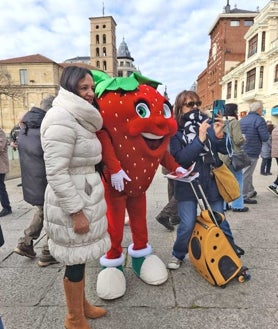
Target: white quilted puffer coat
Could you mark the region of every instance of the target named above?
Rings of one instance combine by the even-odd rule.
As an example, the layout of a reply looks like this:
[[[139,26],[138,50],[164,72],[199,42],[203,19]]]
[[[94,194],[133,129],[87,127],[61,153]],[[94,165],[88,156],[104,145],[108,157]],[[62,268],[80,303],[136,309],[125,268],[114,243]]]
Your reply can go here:
[[[110,247],[110,239],[107,232],[106,203],[104,197],[104,190],[99,173],[95,171],[95,165],[101,161],[101,145],[95,133],[102,127],[102,119],[97,109],[82,98],[60,87],[58,95],[53,102],[53,106],[44,117],[41,127],[41,138],[48,184],[45,192],[44,215],[44,227],[49,238],[48,242],[51,255],[60,262],[66,265],[82,264],[102,256]],[[77,212],[82,209],[90,223],[90,232],[81,235],[74,232],[72,220],[69,214]]]

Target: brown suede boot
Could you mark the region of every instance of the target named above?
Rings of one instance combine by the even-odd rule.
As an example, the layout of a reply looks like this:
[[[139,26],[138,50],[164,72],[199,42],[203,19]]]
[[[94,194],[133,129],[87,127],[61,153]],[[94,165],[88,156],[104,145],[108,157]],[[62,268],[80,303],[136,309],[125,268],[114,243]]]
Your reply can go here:
[[[64,278],[64,289],[66,298],[67,310],[68,312],[64,324],[66,329],[92,329],[88,324],[84,314],[84,287],[83,280],[79,282],[72,282],[67,279],[69,278]]]
[[[107,311],[104,308],[91,305],[90,304],[86,299],[85,297],[84,300],[84,309],[85,317],[89,318],[94,319],[101,317],[105,315]]]
[[[91,305],[87,300],[85,296],[85,276],[84,274],[83,280],[84,298],[84,311],[85,317],[89,318],[94,319],[104,316],[107,312],[104,308]]]

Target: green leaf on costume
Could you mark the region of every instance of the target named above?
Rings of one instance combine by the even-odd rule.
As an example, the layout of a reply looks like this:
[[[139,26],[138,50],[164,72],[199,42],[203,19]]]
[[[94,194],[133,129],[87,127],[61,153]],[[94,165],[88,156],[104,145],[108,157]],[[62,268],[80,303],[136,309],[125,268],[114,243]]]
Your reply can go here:
[[[157,81],[153,80],[138,73],[134,72],[128,77],[111,77],[104,72],[100,71],[92,70],[92,72],[96,86],[95,89],[96,96],[99,97],[106,91],[115,91],[119,90],[126,91],[133,91],[141,84],[146,84],[151,86],[156,89],[161,83]]]

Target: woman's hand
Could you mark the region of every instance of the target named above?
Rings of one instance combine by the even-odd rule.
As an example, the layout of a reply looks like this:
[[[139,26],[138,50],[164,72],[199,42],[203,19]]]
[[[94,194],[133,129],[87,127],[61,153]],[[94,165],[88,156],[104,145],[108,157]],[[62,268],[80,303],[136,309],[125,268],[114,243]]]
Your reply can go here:
[[[71,217],[73,222],[73,229],[76,234],[85,234],[89,232],[89,221],[82,210],[76,213],[72,214],[71,213]]]
[[[202,143],[204,143],[206,139],[207,130],[210,126],[209,122],[208,124],[209,118],[205,120],[201,123],[201,124],[199,128],[199,138]]]

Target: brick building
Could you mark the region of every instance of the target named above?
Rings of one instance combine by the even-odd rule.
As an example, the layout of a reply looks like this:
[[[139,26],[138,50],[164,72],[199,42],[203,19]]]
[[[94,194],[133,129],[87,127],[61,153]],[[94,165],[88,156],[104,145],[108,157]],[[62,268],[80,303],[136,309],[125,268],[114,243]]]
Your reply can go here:
[[[237,8],[231,9],[228,1],[224,9],[224,13],[218,15],[209,32],[211,42],[206,69],[202,72],[200,74],[197,79],[197,92],[201,98],[203,105],[205,109],[211,109],[213,100],[222,98],[222,90],[221,81],[223,76],[239,64],[245,60],[245,41],[244,36],[252,24],[258,12],[243,10]]]

